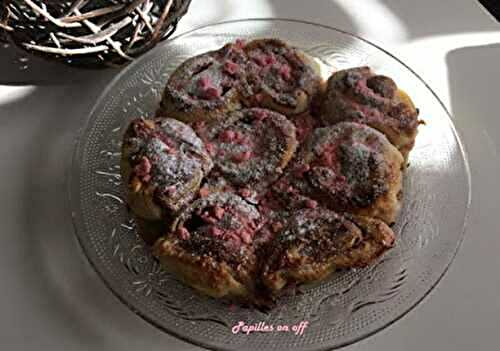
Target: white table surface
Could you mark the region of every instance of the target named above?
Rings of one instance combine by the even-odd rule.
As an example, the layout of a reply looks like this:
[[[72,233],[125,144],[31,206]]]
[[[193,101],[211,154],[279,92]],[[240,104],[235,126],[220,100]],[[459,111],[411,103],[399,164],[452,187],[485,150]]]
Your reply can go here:
[[[473,192],[472,206],[465,240],[453,265],[438,287],[415,309],[394,325],[346,350],[362,350],[407,351],[436,350],[444,351],[497,350],[500,331],[500,232],[495,219],[499,215],[500,187],[495,183],[500,174],[500,118],[497,106],[500,95],[496,83],[500,81],[500,27],[474,0],[252,0],[193,0],[191,10],[181,23],[179,31],[223,20],[250,17],[273,17],[296,18],[330,25],[357,33],[392,51],[418,72],[438,94],[452,112],[454,121],[465,142],[470,158]],[[56,67],[37,69],[35,63],[27,72],[17,69],[18,65],[7,51],[0,49],[0,118],[0,218],[2,226],[0,241],[0,350],[199,350],[152,327],[131,312],[107,290],[81,255],[75,240],[67,206],[66,179],[68,160],[80,121],[87,116],[96,98],[117,71],[75,73]],[[31,86],[20,84],[30,73],[45,83]]]

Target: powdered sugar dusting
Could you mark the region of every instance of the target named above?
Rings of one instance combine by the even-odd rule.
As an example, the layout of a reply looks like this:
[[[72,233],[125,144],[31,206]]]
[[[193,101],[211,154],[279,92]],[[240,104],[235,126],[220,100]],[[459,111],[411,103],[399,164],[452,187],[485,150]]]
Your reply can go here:
[[[211,170],[213,163],[205,150],[202,142],[188,125],[174,119],[148,120],[137,119],[132,122],[126,134],[124,143],[128,156],[128,161],[132,166],[133,172],[132,177],[136,175],[147,182],[153,196],[168,209],[176,210],[192,198],[192,193],[199,185],[203,176]]]

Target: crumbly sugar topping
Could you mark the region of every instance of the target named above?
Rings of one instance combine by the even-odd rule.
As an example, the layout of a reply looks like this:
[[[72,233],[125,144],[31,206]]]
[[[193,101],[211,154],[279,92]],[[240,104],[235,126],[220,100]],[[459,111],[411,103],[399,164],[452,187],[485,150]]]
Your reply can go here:
[[[275,102],[284,106],[293,107],[297,106],[300,94],[304,93],[312,95],[316,90],[320,80],[316,73],[309,67],[296,49],[278,40],[269,39],[253,42],[249,45],[240,41],[226,45],[222,49],[197,56],[185,62],[171,77],[166,87],[166,95],[170,97],[177,110],[184,111],[190,111],[197,107],[210,111],[224,106],[227,97],[233,97],[235,93],[243,96],[249,105],[258,105],[264,95],[270,96]],[[255,99],[255,104],[249,103]]]
[[[225,120],[218,124],[202,130],[198,127],[197,132],[204,137],[206,145],[210,145],[210,151],[216,166],[220,173],[238,187],[244,186],[262,188],[277,179],[286,165],[288,154],[293,154],[297,145],[294,125],[285,117],[273,111],[257,108],[252,108],[231,113]]]
[[[264,40],[245,50],[250,59],[247,68],[248,82],[251,87],[251,93],[257,96],[257,100],[260,93],[271,96],[274,101],[282,105],[292,107],[296,107],[298,103],[298,95],[299,91],[304,91],[311,94],[315,85],[318,81],[316,74],[304,61],[295,48],[289,46],[278,40]]]
[[[197,56],[185,62],[176,72],[171,78],[167,84],[166,89],[167,94],[171,97],[177,109],[184,111],[188,111],[195,107],[199,107],[209,110],[222,106],[229,93],[239,85],[244,78],[245,66],[247,59],[242,49],[239,44],[229,44],[222,48],[222,49]]]
[[[418,125],[417,113],[411,107],[406,105],[395,98],[397,87],[393,80],[388,77],[374,74],[369,67],[358,67],[337,72],[329,79],[328,86],[328,92],[326,98],[332,106],[331,112],[338,116],[343,120],[349,120],[371,125],[376,124],[382,124],[390,126],[396,130],[401,130],[407,132],[413,131]]]
[[[153,193],[156,199],[168,207],[176,207],[177,201],[184,201],[186,195],[191,191],[194,184],[199,183],[204,174],[208,173],[214,164],[205,150],[203,143],[189,126],[176,120],[168,119],[149,120],[137,119],[132,122],[125,139],[125,143],[129,149],[129,162],[133,168],[132,177],[137,176],[149,187],[153,189]]]
[[[186,249],[201,255],[207,255],[218,258],[228,259],[232,262],[238,262],[238,257],[247,252],[254,250],[254,242],[263,223],[263,218],[257,208],[234,193],[213,193],[206,197],[197,200],[185,210],[181,214],[176,224],[176,233],[181,245]]]
[[[341,72],[328,83],[335,87],[326,98],[335,100],[337,111],[355,122],[341,122],[324,128],[314,112],[287,117],[267,109],[256,107],[225,113],[224,118],[194,122],[191,126],[170,118],[151,120],[138,119],[132,122],[124,140],[128,149],[132,175],[152,189],[156,200],[175,211],[176,215],[170,236],[191,255],[209,257],[219,262],[225,261],[235,270],[256,255],[263,246],[269,254],[270,269],[288,268],[292,264],[283,253],[287,248],[297,248],[299,254],[320,262],[339,251],[349,249],[357,239],[362,238],[362,231],[355,223],[339,213],[369,206],[388,191],[389,165],[385,154],[388,141],[385,136],[364,124],[390,118],[400,127],[411,125],[413,117],[404,105],[393,102],[397,87],[390,78],[374,75],[367,66]],[[169,81],[166,89],[172,98],[176,108],[185,111],[201,107],[209,110],[223,105],[228,94],[236,93],[254,98],[257,106],[266,94],[280,104],[293,107],[298,103],[298,91],[313,92],[315,74],[297,50],[275,40],[265,40],[249,45],[242,41],[229,44],[220,50],[198,56],[186,62]]]
[[[279,186],[280,192],[287,195],[287,199],[294,198],[296,202],[303,203],[302,196],[310,197],[335,209],[344,211],[355,208],[364,208],[374,203],[378,197],[386,193],[388,189],[387,184],[391,165],[386,162],[384,154],[388,141],[381,133],[367,126],[351,122],[342,122],[333,126],[315,129],[307,140],[293,165],[286,174],[275,186]]]
[[[293,212],[288,218],[283,228],[279,234],[270,244],[270,256],[268,260],[266,270],[273,271],[286,268],[293,268],[301,260],[294,262],[289,260],[286,251],[294,247],[301,256],[309,260],[318,263],[325,261],[331,256],[340,253],[344,253],[354,245],[356,241],[361,239],[363,235],[361,229],[345,217],[338,214],[332,211],[321,208],[315,209],[306,209]]]

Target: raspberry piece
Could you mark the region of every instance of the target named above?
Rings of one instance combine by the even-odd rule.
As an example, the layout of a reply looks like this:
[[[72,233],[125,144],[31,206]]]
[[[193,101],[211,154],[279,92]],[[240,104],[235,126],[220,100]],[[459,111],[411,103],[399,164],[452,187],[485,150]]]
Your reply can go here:
[[[224,63],[224,71],[229,74],[232,75],[236,74],[238,71],[239,65],[229,60]]]
[[[249,160],[250,158],[251,160],[251,153],[250,151],[246,151],[241,153],[233,155],[231,159],[235,162],[237,163],[241,163]]]
[[[151,172],[152,166],[151,162],[150,161],[147,157],[143,156],[140,162],[135,166],[134,170],[137,176],[138,176],[142,178],[146,176]]]
[[[179,229],[178,227],[177,233],[178,237],[183,240],[188,240],[190,237],[190,232],[184,227],[180,227]]]
[[[211,156],[215,155],[217,150],[216,151],[216,146],[212,143],[207,143],[205,146],[205,147],[207,151]]]
[[[207,189],[209,188],[204,187],[199,190],[200,197],[205,198],[203,197],[207,197],[210,193],[211,192]]]
[[[306,200],[305,204],[307,208],[313,209],[317,208],[318,204],[317,201],[309,199],[307,200]]]
[[[225,209],[219,206],[215,206],[214,211],[214,215],[218,220],[222,219],[225,212]]]
[[[221,94],[221,91],[216,87],[213,84],[209,77],[205,76],[203,76],[198,80],[197,84],[200,91],[200,97],[206,99],[211,100],[215,99],[220,98]]]
[[[292,79],[291,78],[291,69],[289,65],[284,65],[280,67],[279,72],[283,78],[283,79],[288,80]]]
[[[248,232],[244,231],[240,233],[240,236],[242,240],[245,244],[250,244],[252,242],[252,238],[250,234]]]
[[[252,194],[251,190],[244,188],[239,190],[239,194],[245,198],[248,198],[252,196]]]
[[[274,55],[272,54],[268,54],[270,55],[266,55],[264,59],[266,65],[272,65],[276,63],[277,61]]]
[[[269,114],[268,112],[264,110],[259,109],[254,111],[254,115],[255,119],[259,121],[263,121],[264,119],[268,118]]]
[[[261,103],[264,99],[264,94],[260,93],[257,93],[254,97],[256,102],[259,103]]]
[[[209,229],[211,235],[215,237],[219,237],[223,235],[224,233],[224,231],[217,227],[213,226]]]
[[[244,139],[244,135],[240,131],[236,131],[235,133],[235,137],[234,140],[239,144],[243,144]]]
[[[224,142],[229,143],[233,142],[234,141],[236,137],[236,133],[234,131],[230,130],[226,130],[220,134],[219,139]]]
[[[209,100],[212,100],[217,99],[221,97],[221,93],[220,90],[214,87],[209,87],[204,90],[204,92],[203,97]]]
[[[253,58],[258,65],[264,67],[272,65],[276,63],[277,61],[273,54],[261,54],[259,55],[257,55],[254,57]]]

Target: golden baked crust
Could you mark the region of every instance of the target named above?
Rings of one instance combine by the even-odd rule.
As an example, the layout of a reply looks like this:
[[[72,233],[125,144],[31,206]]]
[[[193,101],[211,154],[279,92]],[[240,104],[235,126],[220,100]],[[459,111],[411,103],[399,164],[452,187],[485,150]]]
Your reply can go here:
[[[160,220],[171,215],[179,210],[194,198],[204,176],[211,170],[213,163],[202,142],[189,126],[175,119],[164,118],[154,120],[136,119],[131,122],[125,134],[122,147],[121,174],[126,188],[127,202],[133,212],[140,217],[147,220]]]
[[[297,146],[296,132],[294,124],[281,114],[269,110],[258,108],[252,108],[232,112],[226,115],[219,123],[210,125],[196,124],[194,128],[204,142],[214,162],[214,174],[227,180],[235,189],[246,188],[259,191],[264,189],[281,175],[295,153]]]
[[[178,275],[181,279],[194,288],[213,297],[229,297],[248,300],[255,296],[255,284],[257,280],[257,272],[258,264],[255,253],[256,247],[254,242],[264,219],[254,206],[233,193],[215,193],[195,201],[181,213],[172,226],[170,234],[158,240],[154,248],[154,254],[163,262],[166,269]]]
[[[260,39],[246,44],[243,40],[228,44],[218,50],[202,54],[187,60],[174,71],[166,85],[157,115],[166,115],[189,123],[202,121],[211,122],[223,118],[226,113],[239,109],[243,106],[267,108],[288,115],[293,115],[309,111],[312,102],[321,88],[323,83],[318,72],[318,66],[314,60],[301,51],[277,39]]]
[[[260,39],[249,42],[243,49],[249,58],[246,80],[250,87],[250,95],[243,93],[244,103],[248,106],[255,106],[267,108],[288,115],[295,115],[309,111],[313,100],[320,90],[322,81],[318,71],[318,66],[313,59],[300,50],[289,45],[279,39]]]
[[[252,295],[247,286],[234,277],[238,274],[227,263],[218,261],[211,257],[200,256],[196,257],[178,245],[178,240],[166,238],[160,238],[155,245],[155,253],[165,268],[170,272],[174,274],[186,284],[199,291],[211,297],[218,298],[250,299]]]
[[[382,132],[401,153],[406,160],[410,151],[413,148],[419,125],[418,112],[413,103],[406,93],[397,87],[394,81],[388,77],[374,74],[369,67],[357,67],[336,72],[328,79],[326,91],[320,111],[322,120],[327,126],[343,121],[351,121],[366,124]]]
[[[169,79],[155,120],[139,119],[132,121],[124,137],[121,165],[128,203],[136,219],[138,230],[148,243],[154,243],[153,252],[165,268],[194,289],[216,298],[227,298],[263,306],[296,285],[322,280],[337,269],[367,266],[392,247],[395,237],[389,226],[394,223],[401,208],[402,182],[405,160],[414,144],[418,125],[418,112],[411,100],[390,78],[374,74],[367,66],[336,72],[324,85],[313,58],[277,39],[261,39],[246,43],[239,40],[220,49],[191,58],[179,66]]]
[[[305,142],[292,167],[287,170],[287,175],[274,185],[275,193],[290,205],[296,203],[296,207],[313,199],[327,207],[340,212],[348,212],[380,219],[389,224],[394,223],[401,208],[402,174],[404,163],[402,155],[387,139],[383,134],[368,126],[351,122],[342,122],[329,127],[317,128]]]
[[[394,239],[394,233],[386,224],[379,220],[357,216],[343,216],[332,211],[320,208],[300,210],[292,214],[283,229],[267,247],[262,254],[264,263],[261,273],[262,282],[270,291],[272,295],[276,295],[291,285],[297,285],[324,279],[337,269],[346,268],[362,267],[371,263],[393,245]]]
[[[245,78],[245,67],[247,58],[242,49],[242,43],[231,43],[218,50],[206,53],[190,58],[179,66],[171,75],[164,90],[163,95],[157,115],[175,118],[185,122],[211,121],[223,118],[225,113],[241,108],[240,86]]]

